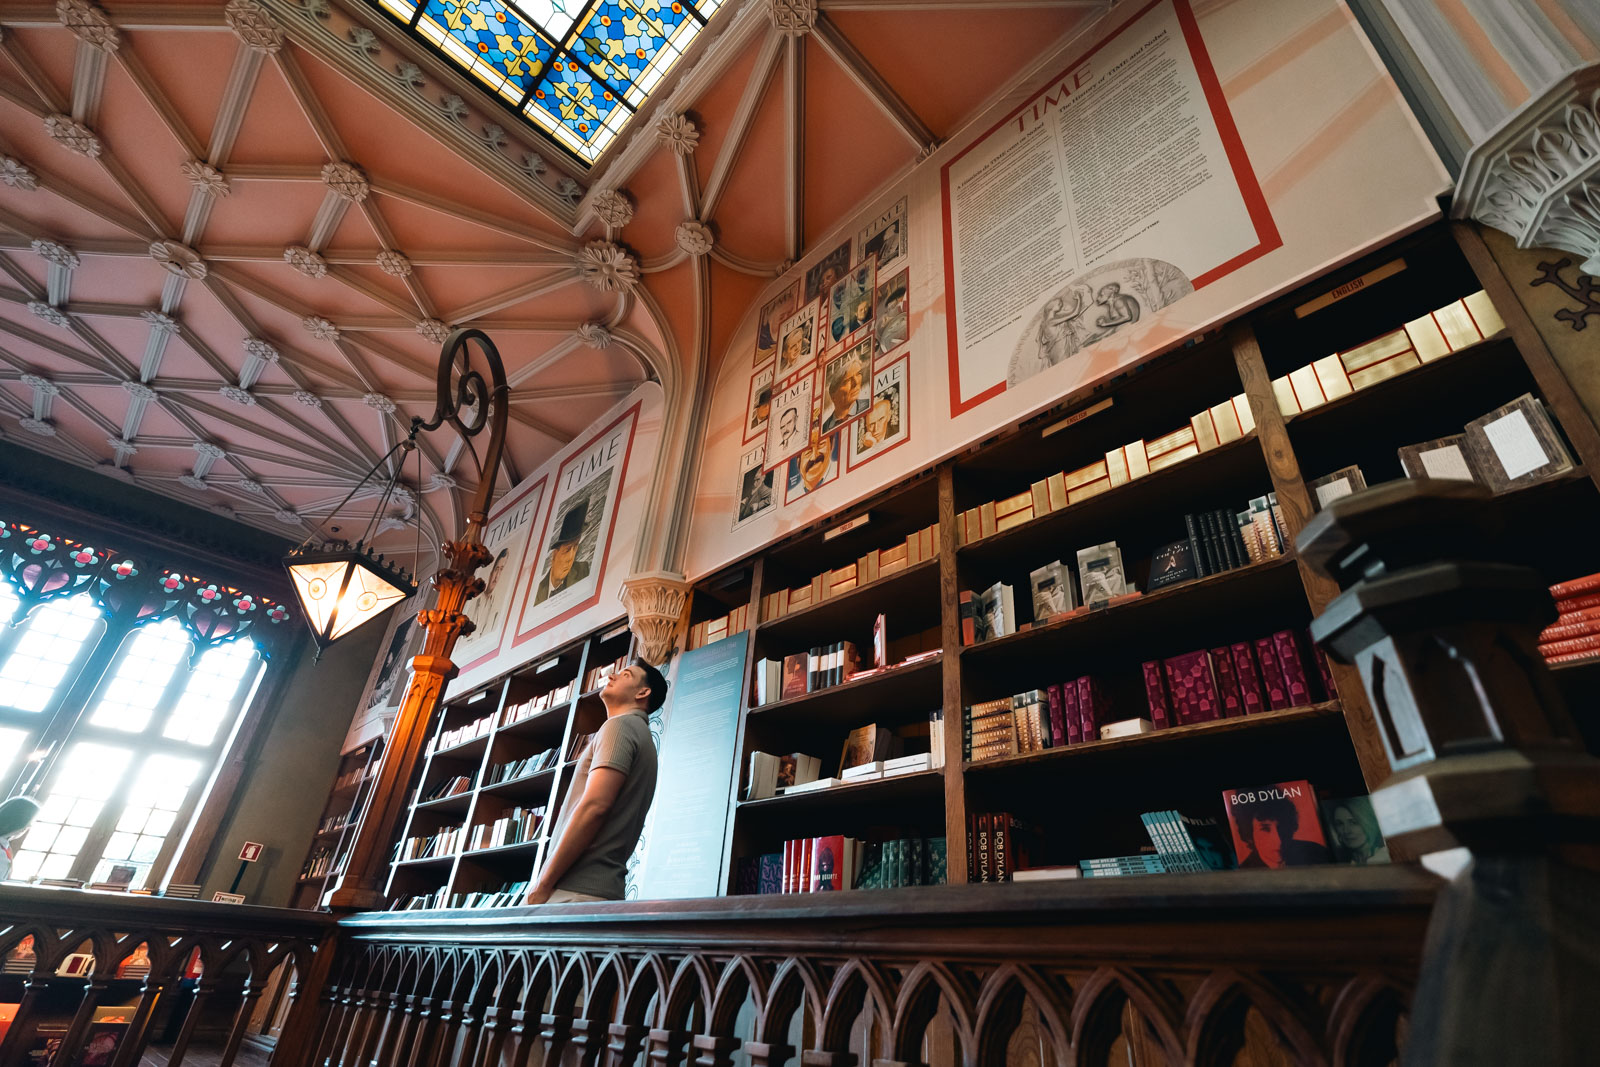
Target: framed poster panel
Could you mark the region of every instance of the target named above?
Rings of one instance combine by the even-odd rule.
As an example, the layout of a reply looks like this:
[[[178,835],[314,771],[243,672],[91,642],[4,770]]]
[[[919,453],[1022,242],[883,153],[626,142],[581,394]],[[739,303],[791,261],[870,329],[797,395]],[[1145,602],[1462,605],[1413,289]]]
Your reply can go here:
[[[909,379],[910,358],[907,352],[873,373],[869,407],[864,416],[851,423],[849,429],[847,457],[848,467],[853,470],[906,442],[910,438]]]
[[[484,592],[466,604],[465,613],[474,623],[475,630],[459,639],[451,657],[464,673],[488,661],[499,649],[509,620],[519,575],[524,563],[535,524],[546,495],[548,479],[541,477],[521,489],[515,490],[493,509],[484,527],[482,540],[491,557],[475,574],[485,582]]]
[[[815,374],[808,371],[788,384],[774,395],[763,457],[769,468],[778,468],[808,445],[813,425],[813,409],[815,382]]]

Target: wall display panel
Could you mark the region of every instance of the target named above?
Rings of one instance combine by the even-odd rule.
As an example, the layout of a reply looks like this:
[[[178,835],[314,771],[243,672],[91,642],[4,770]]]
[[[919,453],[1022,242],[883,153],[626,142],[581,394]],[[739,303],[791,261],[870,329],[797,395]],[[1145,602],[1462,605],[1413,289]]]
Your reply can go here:
[[[517,577],[524,568],[536,522],[542,513],[548,489],[549,476],[541,476],[516,488],[492,508],[484,526],[482,539],[491,559],[478,569],[477,576],[486,583],[483,592],[467,604],[466,613],[474,624],[474,630],[458,641],[452,657],[465,670],[471,670],[491,660],[501,647],[517,590]]]
[[[1041,62],[896,186],[875,197],[828,239],[757,299],[717,368],[684,573],[702,576],[1180,344],[1289,288],[1438,217],[1437,197],[1450,181],[1393,83],[1338,0],[1247,0],[1195,8],[1186,0],[1120,4],[1083,36]],[[814,345],[785,363],[781,331],[763,462],[776,476],[770,503],[748,506],[752,381],[761,310],[798,284]],[[870,342],[872,392],[900,392],[898,417],[870,432],[871,410],[845,422],[837,458],[820,478],[788,485],[790,461],[821,460],[812,439],[832,411],[826,367],[865,338]],[[858,304],[835,317],[832,298],[864,267],[874,274],[871,320]],[[786,384],[796,412],[786,446],[772,440]],[[805,428],[796,384],[809,373],[814,424]]]
[[[500,638],[469,661],[458,650],[454,659],[463,664],[462,673],[451,685],[446,698],[462,693],[552,648],[625,615],[619,596],[622,581],[628,576],[659,445],[663,406],[658,383],[645,383],[581,433],[553,459],[528,476],[493,509],[495,517],[522,510],[523,501],[538,498],[529,520],[517,526],[524,550],[500,580],[506,585]]]

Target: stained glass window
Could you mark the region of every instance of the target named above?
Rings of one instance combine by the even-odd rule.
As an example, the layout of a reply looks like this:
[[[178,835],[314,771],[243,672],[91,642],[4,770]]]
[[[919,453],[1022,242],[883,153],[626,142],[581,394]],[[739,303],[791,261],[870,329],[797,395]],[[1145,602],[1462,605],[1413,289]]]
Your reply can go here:
[[[82,741],[72,746],[63,757],[55,783],[47,794],[14,859],[11,878],[18,879],[69,877],[76,859],[107,802],[120,785],[131,754],[129,749]]]
[[[91,635],[103,627],[99,610],[90,594],[80,594],[69,598],[50,601],[36,608],[24,623],[22,635],[0,665],[0,703],[20,711],[36,713],[45,709],[62,685]]]
[[[173,617],[158,624],[140,628],[127,642],[118,665],[89,716],[93,725],[134,732],[144,730],[178,665],[189,652],[190,642],[181,624]]]
[[[483,84],[497,98],[584,163],[592,163],[607,148],[720,7],[722,0],[379,0],[370,0]]]

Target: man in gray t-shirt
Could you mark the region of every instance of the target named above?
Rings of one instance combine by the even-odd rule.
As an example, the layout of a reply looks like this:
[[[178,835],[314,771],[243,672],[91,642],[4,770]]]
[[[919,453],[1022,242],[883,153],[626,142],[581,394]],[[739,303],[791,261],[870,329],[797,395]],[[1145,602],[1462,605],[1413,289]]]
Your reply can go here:
[[[657,754],[649,733],[648,715],[660,708],[666,699],[667,683],[658,669],[639,660],[613,675],[599,694],[609,716],[581,755],[555,830],[554,843],[539,880],[523,902],[533,904],[623,899],[626,863],[636,846],[654,795],[657,776]]]

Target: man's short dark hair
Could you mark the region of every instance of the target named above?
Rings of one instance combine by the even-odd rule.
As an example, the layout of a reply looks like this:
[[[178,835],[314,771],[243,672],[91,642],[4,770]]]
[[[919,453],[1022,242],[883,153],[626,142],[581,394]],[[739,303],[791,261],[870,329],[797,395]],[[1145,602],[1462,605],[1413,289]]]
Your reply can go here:
[[[665,678],[657,668],[640,659],[636,659],[633,664],[640,668],[644,676],[644,682],[650,691],[647,700],[647,707],[649,712],[654,713],[662,707],[666,699],[668,686]]]

